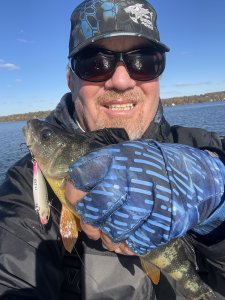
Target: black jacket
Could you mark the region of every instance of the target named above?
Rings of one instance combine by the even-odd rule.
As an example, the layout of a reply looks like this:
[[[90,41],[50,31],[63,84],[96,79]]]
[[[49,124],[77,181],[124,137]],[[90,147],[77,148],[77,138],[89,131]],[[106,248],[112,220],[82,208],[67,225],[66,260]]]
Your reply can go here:
[[[162,274],[158,285],[154,286],[142,270],[138,258],[121,256],[104,250],[99,242],[90,241],[81,233],[76,244],[76,248],[72,254],[66,253],[62,245],[59,230],[59,221],[61,205],[49,187],[49,200],[51,204],[51,218],[46,227],[42,227],[34,210],[32,191],[32,162],[29,154],[11,168],[6,175],[6,178],[0,189],[0,299],[39,299],[54,300],[61,299],[65,300],[76,299],[96,299],[162,300],[185,299],[174,281]],[[186,237],[187,245],[187,252],[190,258],[196,266],[201,277],[218,295],[218,299],[225,299],[225,239],[221,239],[221,232],[225,232],[223,223],[214,234],[202,238],[191,233]],[[162,109],[160,105],[156,117],[142,138],[153,138],[162,142],[181,143],[200,148],[206,148],[216,151],[223,161],[223,139],[213,133],[200,129],[177,126],[170,127],[162,115]],[[75,115],[74,109],[70,94],[66,94],[56,109],[47,119],[54,124],[63,128],[67,131],[75,133],[78,128],[74,121]]]

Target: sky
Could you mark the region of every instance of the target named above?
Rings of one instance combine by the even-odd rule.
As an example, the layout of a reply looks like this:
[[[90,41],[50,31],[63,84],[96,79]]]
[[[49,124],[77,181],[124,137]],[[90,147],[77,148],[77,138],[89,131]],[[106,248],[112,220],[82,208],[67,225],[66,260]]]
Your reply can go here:
[[[53,110],[63,95],[68,90],[66,79],[66,71],[70,25],[70,16],[73,9],[82,1],[76,0],[0,0],[0,116],[37,111]],[[166,57],[166,68],[161,78],[161,98],[167,98],[181,96],[195,95],[225,90],[225,20],[224,16],[225,6],[225,0],[150,0],[151,4],[155,7],[158,14],[158,26],[160,33],[161,41],[170,47],[170,51]]]

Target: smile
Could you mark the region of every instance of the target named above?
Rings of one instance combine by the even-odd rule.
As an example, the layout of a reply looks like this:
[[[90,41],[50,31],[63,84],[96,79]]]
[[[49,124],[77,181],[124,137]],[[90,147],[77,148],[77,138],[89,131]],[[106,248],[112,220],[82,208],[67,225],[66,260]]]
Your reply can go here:
[[[106,108],[113,110],[130,110],[134,108],[134,104],[130,103],[128,104],[116,104],[110,105]]]

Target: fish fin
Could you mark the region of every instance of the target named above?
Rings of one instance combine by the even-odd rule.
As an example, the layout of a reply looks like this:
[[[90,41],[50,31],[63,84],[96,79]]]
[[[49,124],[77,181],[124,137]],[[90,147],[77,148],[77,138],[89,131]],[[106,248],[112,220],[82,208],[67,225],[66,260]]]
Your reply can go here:
[[[63,243],[64,246],[67,251],[71,253],[73,248],[74,248],[78,235],[78,230],[80,230],[80,228],[79,219],[75,216],[73,214],[65,205],[62,205],[61,215],[60,220],[60,231]]]
[[[160,277],[160,269],[156,266],[150,262],[145,258],[144,257],[140,257],[141,264],[143,269],[154,284],[157,285],[159,283]]]
[[[74,207],[69,203],[65,197],[65,188],[66,178],[57,179],[49,177],[46,177],[47,180],[53,191],[59,200],[60,200],[61,204],[67,206],[67,207],[70,211],[75,217],[77,220],[79,219],[78,215],[74,209]],[[79,221],[78,222],[78,224],[80,224]]]
[[[62,204],[65,204],[65,192],[63,186],[64,188],[64,178],[58,179],[53,178],[49,177],[46,176],[46,178],[53,191]]]

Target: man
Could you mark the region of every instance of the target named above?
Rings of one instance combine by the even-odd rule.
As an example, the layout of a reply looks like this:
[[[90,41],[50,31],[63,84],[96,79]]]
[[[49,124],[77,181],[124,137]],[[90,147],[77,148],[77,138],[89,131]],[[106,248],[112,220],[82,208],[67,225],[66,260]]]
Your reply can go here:
[[[160,41],[156,21],[156,12],[147,1],[94,1],[88,0],[80,4],[74,11],[71,17],[71,28],[69,52],[70,67],[67,75],[70,92],[63,97],[55,111],[50,114],[47,120],[73,134],[78,130],[89,131],[107,127],[121,127],[126,130],[131,140],[142,139],[138,141],[128,141],[92,154],[89,165],[89,156],[85,157],[70,169],[71,180],[80,191],[74,190],[72,183],[67,183],[67,197],[76,207],[83,220],[82,227],[89,237],[81,233],[73,253],[66,254],[60,238],[59,227],[60,203],[49,188],[49,197],[51,204],[51,217],[45,228],[41,227],[33,209],[32,182],[32,162],[29,154],[8,171],[7,177],[0,190],[1,222],[0,226],[1,242],[0,294],[2,299],[171,299],[184,299],[181,290],[172,279],[162,274],[158,285],[153,285],[140,266],[139,260],[133,253],[142,255],[177,236],[183,236],[189,231],[186,248],[187,254],[199,269],[200,276],[217,294],[219,299],[225,299],[224,283],[224,254],[225,244],[223,231],[224,223],[223,215],[224,168],[218,157],[223,158],[223,140],[215,134],[199,129],[184,128],[178,126],[170,127],[164,118],[159,93],[159,79],[165,67],[165,52],[169,51],[168,47]],[[114,189],[126,188],[123,176],[115,179],[115,170],[113,151],[120,151],[123,159],[127,162],[126,169],[128,182],[146,184],[146,195],[143,207],[139,207],[144,197],[136,198],[134,217],[137,221],[134,228],[129,221],[126,225],[127,233],[115,231],[115,222],[121,223],[131,211],[129,205],[125,207],[119,202],[119,206],[115,207],[114,197],[102,201],[102,207],[98,205],[98,197],[94,198],[93,191],[97,185],[100,192],[111,193],[110,187],[106,183],[106,173],[113,175],[109,180],[115,180]],[[165,198],[163,192],[171,193],[168,199],[168,205],[179,204],[179,189],[175,178],[173,192],[178,194],[172,197],[173,162],[169,167],[164,163],[169,161],[168,154],[175,149],[181,161],[181,166],[176,166],[178,175],[183,173],[191,179],[192,189],[189,180],[185,185],[183,208],[178,206],[177,215],[173,209],[174,220],[168,219],[173,223],[185,216],[183,227],[176,223],[170,236],[164,233],[168,225],[156,221],[159,225],[150,239],[143,227],[143,211],[151,212],[145,207],[160,203],[160,208],[165,208],[160,201]],[[133,146],[141,148],[151,167],[142,167],[144,176],[131,177],[129,172],[138,171],[130,163],[130,158],[142,163],[137,157],[140,151],[133,151]],[[216,158],[196,149],[184,146],[162,144],[161,142],[185,144],[198,148],[204,148],[213,152]],[[104,205],[108,205],[112,201],[111,216],[118,216],[123,219],[111,219],[105,213]],[[85,203],[89,191],[94,214],[86,214],[88,207]],[[171,175],[166,186],[157,180],[167,173]],[[187,167],[188,156],[196,156],[195,166]],[[144,246],[140,244],[142,236],[149,240]],[[90,220],[89,216],[97,218],[99,226]],[[164,215],[158,213],[154,216],[167,220]],[[136,238],[140,227],[142,232],[140,239]],[[154,189],[156,185],[159,192],[158,199]],[[157,172],[151,170],[161,164]],[[147,181],[150,173],[153,181]],[[202,205],[200,193],[205,201]],[[121,207],[124,211],[116,211]],[[209,170],[213,171],[208,177]],[[193,205],[193,197],[196,201]]]

